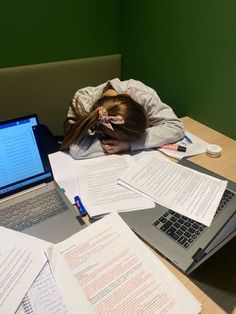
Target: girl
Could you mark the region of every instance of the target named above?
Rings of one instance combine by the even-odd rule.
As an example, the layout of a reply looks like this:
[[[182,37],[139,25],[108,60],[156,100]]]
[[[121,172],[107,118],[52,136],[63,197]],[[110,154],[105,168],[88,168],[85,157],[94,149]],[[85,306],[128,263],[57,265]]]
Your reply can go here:
[[[154,90],[139,81],[131,79],[126,81],[121,81],[117,78],[96,87],[88,87],[78,90],[75,95],[69,108],[68,115],[64,125],[65,131],[65,136],[61,146],[61,150],[68,150],[74,159],[78,159],[91,158],[111,154],[144,149],[161,147],[163,144],[178,142],[184,135],[184,128],[182,122],[176,116],[171,108],[162,102]]]

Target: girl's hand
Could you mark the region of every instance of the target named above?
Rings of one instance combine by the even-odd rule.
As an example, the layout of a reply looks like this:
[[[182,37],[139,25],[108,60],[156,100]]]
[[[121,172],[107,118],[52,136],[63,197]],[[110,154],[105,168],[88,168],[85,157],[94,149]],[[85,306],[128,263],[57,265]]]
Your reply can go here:
[[[101,145],[105,152],[109,154],[113,154],[117,153],[130,151],[130,144],[129,142],[121,141],[110,139],[103,139]]]

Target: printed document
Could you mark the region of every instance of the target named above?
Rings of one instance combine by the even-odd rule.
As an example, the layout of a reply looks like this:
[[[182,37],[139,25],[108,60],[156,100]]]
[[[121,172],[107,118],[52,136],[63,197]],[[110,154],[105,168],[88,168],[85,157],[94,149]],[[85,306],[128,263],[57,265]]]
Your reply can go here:
[[[193,295],[182,285],[158,258],[130,229],[117,213],[112,213],[97,221],[83,230],[62,242],[49,247],[47,251],[50,265],[68,306],[70,313],[80,313],[84,314],[93,313],[115,313],[119,314],[128,313],[156,313],[195,314],[200,312],[201,305]]]
[[[112,155],[97,158],[77,161],[77,180],[79,185],[80,197],[90,217],[100,216],[115,211],[125,211],[149,208],[153,208],[155,205],[153,201],[117,184],[118,177],[122,172],[135,163],[134,159],[129,155]]]
[[[177,164],[171,161],[157,157],[147,156],[128,169],[125,173],[121,174],[119,183],[122,185],[124,181],[125,187],[131,186],[130,187],[152,198],[155,202],[208,226],[210,226],[227,184],[227,181],[218,179],[213,177]]]
[[[66,195],[72,204],[75,204],[74,197],[77,195],[79,195],[79,193],[76,170],[77,169],[77,165],[80,161],[72,158],[68,153],[62,152],[55,152],[57,153],[49,154],[49,158],[55,180],[60,187],[64,190]],[[163,154],[160,153],[155,150],[151,151],[135,152],[134,157],[133,155],[134,160],[141,158],[143,154],[158,154],[166,158]]]
[[[0,240],[1,244],[0,249],[0,313],[15,313],[23,298],[46,262],[46,258],[44,252],[50,243],[3,227],[0,227]]]

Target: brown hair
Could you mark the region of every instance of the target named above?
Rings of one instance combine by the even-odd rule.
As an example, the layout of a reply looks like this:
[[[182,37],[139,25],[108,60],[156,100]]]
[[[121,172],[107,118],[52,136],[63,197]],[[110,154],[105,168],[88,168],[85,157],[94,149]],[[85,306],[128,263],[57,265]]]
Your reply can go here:
[[[61,146],[61,150],[66,150],[74,143],[75,143],[80,139],[87,135],[89,130],[93,130],[101,131],[104,135],[104,136],[122,141],[130,142],[138,139],[143,135],[148,125],[148,120],[147,115],[143,107],[127,95],[117,95],[115,96],[103,96],[93,105],[90,113],[86,112],[81,102],[77,99],[75,103],[70,105],[70,107],[73,113],[74,117],[69,117],[65,120],[64,127],[65,136]],[[113,130],[99,123],[99,113],[97,109],[101,106],[106,109],[109,116],[121,116],[124,120],[124,124],[112,124]]]

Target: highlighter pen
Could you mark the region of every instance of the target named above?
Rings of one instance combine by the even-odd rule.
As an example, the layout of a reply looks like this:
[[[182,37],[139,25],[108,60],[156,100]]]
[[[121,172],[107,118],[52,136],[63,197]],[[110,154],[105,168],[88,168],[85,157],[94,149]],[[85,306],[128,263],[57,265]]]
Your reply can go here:
[[[188,141],[186,142],[193,143],[191,139],[190,139],[185,133],[184,138]]]
[[[160,148],[164,149],[173,150],[175,151],[186,152],[186,147],[178,145],[168,144],[164,145]]]
[[[78,207],[80,214],[83,218],[84,215],[85,217],[87,213],[85,208],[79,196],[75,196],[74,198],[76,206]]]

